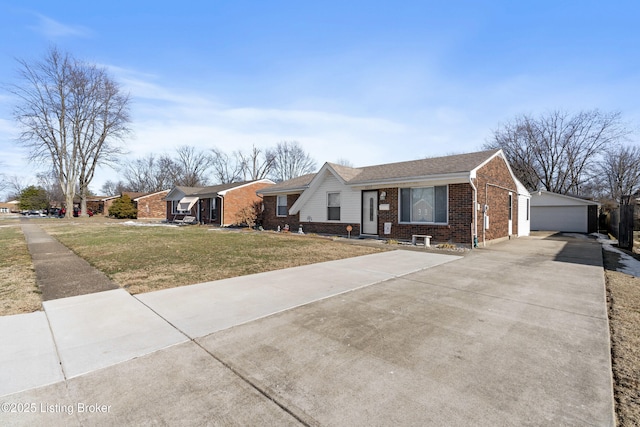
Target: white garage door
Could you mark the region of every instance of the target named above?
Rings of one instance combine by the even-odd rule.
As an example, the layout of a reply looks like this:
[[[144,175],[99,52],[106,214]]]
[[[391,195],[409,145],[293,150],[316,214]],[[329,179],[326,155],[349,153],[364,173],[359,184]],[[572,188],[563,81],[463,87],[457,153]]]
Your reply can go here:
[[[586,206],[541,206],[535,207],[531,206],[531,230],[545,230],[588,233],[588,218]]]

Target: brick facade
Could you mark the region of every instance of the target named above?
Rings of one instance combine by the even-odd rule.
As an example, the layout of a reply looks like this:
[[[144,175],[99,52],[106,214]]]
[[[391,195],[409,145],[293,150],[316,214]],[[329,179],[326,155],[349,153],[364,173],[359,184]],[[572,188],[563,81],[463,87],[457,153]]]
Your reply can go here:
[[[240,211],[257,203],[261,203],[262,199],[256,194],[257,191],[273,184],[261,182],[258,182],[250,184],[235,189],[228,190],[223,198],[222,217],[222,224],[226,226],[229,225],[235,225],[239,223],[239,215]]]
[[[165,219],[165,198],[169,191],[169,190],[164,191],[141,197],[137,201],[137,219]]]
[[[264,196],[263,201],[262,226],[265,230],[277,230],[279,226],[282,230],[285,225],[289,225],[289,229],[293,231],[297,231],[300,223],[299,218],[299,214],[283,216],[277,216],[277,196]],[[288,212],[301,194],[289,194],[287,197],[287,212]]]
[[[378,218],[378,236],[404,240],[411,240],[413,234],[430,235],[435,242],[452,242],[466,244],[472,244],[471,229],[473,220],[472,211],[473,192],[470,184],[453,184],[448,186],[448,224],[402,224],[398,222],[399,208],[399,188],[386,188],[378,191],[386,191],[386,198],[384,202],[390,205],[388,211],[379,211]],[[391,234],[384,234],[384,222],[392,223]]]
[[[480,241],[484,238],[488,240],[507,237],[509,236],[508,228],[509,206],[509,193],[512,193],[512,235],[518,234],[517,226],[518,220],[518,201],[516,185],[511,175],[504,159],[500,157],[494,157],[490,162],[478,170],[475,182],[478,191],[477,200],[480,205],[488,205],[489,228],[484,230],[484,217],[482,211],[478,211],[478,237]]]

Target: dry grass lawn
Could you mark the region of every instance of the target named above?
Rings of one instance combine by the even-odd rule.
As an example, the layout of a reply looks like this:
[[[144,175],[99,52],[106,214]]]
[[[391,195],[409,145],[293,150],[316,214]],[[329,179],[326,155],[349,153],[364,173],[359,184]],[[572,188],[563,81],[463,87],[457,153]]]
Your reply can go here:
[[[607,284],[609,299],[609,311],[611,334],[613,372],[615,384],[614,388],[618,421],[620,426],[640,426],[640,283],[640,279],[626,274],[607,270]]]
[[[368,254],[385,250],[384,247],[368,247],[342,244],[325,238],[244,230],[213,230],[206,227],[191,226],[181,227],[155,227],[125,226],[121,222],[71,221],[41,221],[40,225],[49,233],[131,293],[134,294],[274,270]]]
[[[33,312],[42,309],[40,292],[36,284],[36,278],[31,258],[23,235],[18,220],[2,220],[0,224],[0,315],[8,315]]]

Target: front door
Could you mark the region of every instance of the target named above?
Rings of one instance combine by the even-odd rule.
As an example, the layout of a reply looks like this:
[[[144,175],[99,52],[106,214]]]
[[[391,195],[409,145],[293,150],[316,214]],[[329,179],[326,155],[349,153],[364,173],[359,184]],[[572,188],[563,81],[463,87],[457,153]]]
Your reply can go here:
[[[378,235],[378,192],[377,191],[363,191],[362,196],[362,234]]]

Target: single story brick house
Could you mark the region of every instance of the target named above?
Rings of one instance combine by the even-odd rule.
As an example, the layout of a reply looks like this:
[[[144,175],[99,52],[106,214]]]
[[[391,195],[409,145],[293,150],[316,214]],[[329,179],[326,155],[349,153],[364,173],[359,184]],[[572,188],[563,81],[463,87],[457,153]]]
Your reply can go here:
[[[256,193],[274,184],[269,178],[251,181],[241,182],[202,187],[191,187],[177,186],[170,191],[165,198],[165,217],[168,222],[182,219],[186,216],[194,216],[199,223],[223,226],[235,225],[239,223],[239,214],[244,209],[262,201],[261,197]]]
[[[326,162],[316,174],[306,175],[270,186],[257,192],[264,197],[263,226],[266,230],[288,225],[293,232],[301,226],[304,232],[339,235],[347,235],[347,227],[351,226],[351,236],[375,236],[409,241],[415,234],[432,236],[433,242],[448,242],[467,245],[529,234],[530,194],[514,175],[502,150],[487,151],[356,168]]]

